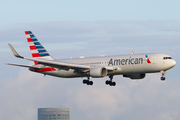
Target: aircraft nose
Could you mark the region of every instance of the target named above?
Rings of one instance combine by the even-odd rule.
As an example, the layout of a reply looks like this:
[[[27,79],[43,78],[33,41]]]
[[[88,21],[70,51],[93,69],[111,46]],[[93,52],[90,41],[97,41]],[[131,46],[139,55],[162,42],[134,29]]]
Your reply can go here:
[[[172,67],[174,67],[176,65],[176,61],[174,60],[172,60],[171,65],[172,63]]]

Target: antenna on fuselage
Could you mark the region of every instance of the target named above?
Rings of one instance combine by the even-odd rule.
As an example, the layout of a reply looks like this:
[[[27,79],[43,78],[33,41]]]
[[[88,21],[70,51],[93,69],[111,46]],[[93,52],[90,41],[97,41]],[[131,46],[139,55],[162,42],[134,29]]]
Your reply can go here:
[[[131,49],[129,50],[131,54],[135,54],[134,53]]]

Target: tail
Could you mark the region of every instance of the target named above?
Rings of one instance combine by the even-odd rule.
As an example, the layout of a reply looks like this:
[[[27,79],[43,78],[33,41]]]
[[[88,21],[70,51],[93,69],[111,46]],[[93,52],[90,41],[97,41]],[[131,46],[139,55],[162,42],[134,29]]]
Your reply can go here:
[[[48,60],[54,60],[54,58],[52,58],[48,52],[46,50],[41,44],[31,31],[25,31],[25,32],[27,39],[27,40],[29,44],[30,50],[33,58],[34,57]],[[37,64],[39,63],[35,61],[35,64]]]

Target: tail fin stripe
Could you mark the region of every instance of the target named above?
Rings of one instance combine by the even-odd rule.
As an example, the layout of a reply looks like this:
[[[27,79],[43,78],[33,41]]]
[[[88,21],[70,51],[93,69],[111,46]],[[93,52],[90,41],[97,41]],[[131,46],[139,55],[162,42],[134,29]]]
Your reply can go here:
[[[46,52],[47,52],[45,49],[43,50],[38,50],[39,53]]]
[[[25,33],[26,35],[31,34],[33,33],[30,31],[25,31]]]
[[[30,35],[31,39],[32,38],[36,37],[34,35]]]
[[[37,49],[36,46],[29,46],[30,47],[30,51],[31,50]]]
[[[44,48],[43,46],[36,46],[37,49],[41,48],[45,49]]]
[[[33,42],[29,42],[29,46],[34,46],[34,43]]]
[[[37,42],[38,40],[36,38],[32,39],[34,38],[31,38],[33,42]]]
[[[31,53],[37,53],[44,54],[48,54],[47,51],[43,50],[43,51],[38,50],[34,49],[36,50],[31,50]],[[40,52],[39,53],[39,51],[40,51]]]
[[[42,56],[38,53],[32,53],[32,56],[35,57],[40,57]]]
[[[38,53],[38,51],[36,50],[31,50],[31,53]]]
[[[35,45],[42,45],[38,42],[34,42]]]
[[[28,42],[37,42],[39,41],[35,38],[27,38]]]
[[[32,32],[31,31],[27,31],[28,34],[32,34]]]
[[[28,35],[29,34],[28,31],[25,31],[25,34]]]
[[[30,47],[30,50],[36,50],[34,49],[41,50],[45,50],[43,46],[37,46],[33,45],[28,47]],[[46,50],[46,52],[47,52],[47,51]]]
[[[32,42],[34,41],[30,38],[27,38],[28,42]]]
[[[47,53],[43,53],[45,54],[39,54],[42,56],[51,56]]]

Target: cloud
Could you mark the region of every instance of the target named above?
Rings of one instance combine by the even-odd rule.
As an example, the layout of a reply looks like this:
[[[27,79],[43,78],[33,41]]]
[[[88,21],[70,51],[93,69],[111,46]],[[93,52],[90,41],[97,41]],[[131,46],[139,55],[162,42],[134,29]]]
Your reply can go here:
[[[139,119],[145,119],[149,120],[154,119],[164,119],[162,120],[171,119],[178,119],[180,116],[180,111],[179,113],[180,106],[179,102],[180,98],[179,88],[177,83],[173,83],[168,80],[164,82],[160,81],[160,74],[154,74],[148,75],[144,80],[136,81],[131,81],[130,79],[124,78],[120,76],[116,76],[113,80],[117,82],[117,86],[113,87],[107,86],[104,84],[105,79],[91,79],[95,82],[93,86],[89,86],[82,84],[82,79],[65,79],[46,76],[41,75],[34,73],[22,68],[17,77],[10,78],[7,80],[1,81],[0,85],[1,91],[0,90],[1,100],[1,108],[0,112],[1,116],[0,119],[12,120],[10,119],[19,120],[24,120],[22,119],[31,120],[37,118],[37,108],[44,107],[58,107],[59,105],[63,107],[71,107],[72,119],[85,119],[89,120],[94,119],[103,119],[107,120],[116,119],[130,119],[134,118]]]

